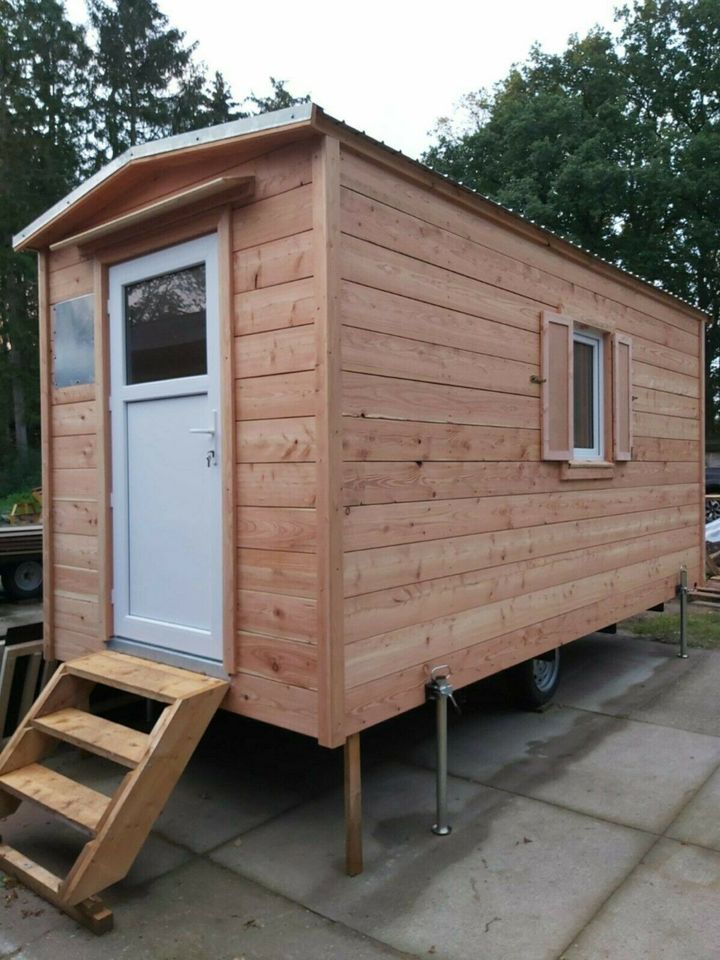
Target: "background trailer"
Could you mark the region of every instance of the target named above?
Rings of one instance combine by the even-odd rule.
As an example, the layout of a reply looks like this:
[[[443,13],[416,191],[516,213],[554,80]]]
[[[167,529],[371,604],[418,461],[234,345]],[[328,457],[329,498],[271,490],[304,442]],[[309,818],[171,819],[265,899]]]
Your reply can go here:
[[[673,597],[684,564],[691,582],[703,579],[703,313],[627,274],[304,104],[130,149],[16,236],[16,248],[39,251],[45,535],[45,656],[65,661],[66,676],[158,692],[162,676],[209,685],[225,709],[307,734],[330,748],[348,743],[347,789],[351,819],[359,813],[358,731],[423,702],[432,668],[446,664],[458,688]],[[78,881],[55,892],[65,908],[103,887]],[[101,813],[93,862],[103,861],[104,826],[112,815]],[[124,864],[100,873],[112,883]],[[36,708],[37,724],[51,707]]]

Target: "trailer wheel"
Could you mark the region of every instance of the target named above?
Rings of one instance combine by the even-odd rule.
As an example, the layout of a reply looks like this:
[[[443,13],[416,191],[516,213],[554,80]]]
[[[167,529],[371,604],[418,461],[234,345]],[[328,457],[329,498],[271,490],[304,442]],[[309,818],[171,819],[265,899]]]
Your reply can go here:
[[[560,649],[557,648],[537,657],[519,664],[505,672],[514,699],[521,708],[531,710],[541,710],[553,697],[559,684],[560,674]]]
[[[2,582],[6,595],[13,600],[35,599],[42,595],[43,576],[42,563],[34,559],[27,559],[5,568],[2,573]]]

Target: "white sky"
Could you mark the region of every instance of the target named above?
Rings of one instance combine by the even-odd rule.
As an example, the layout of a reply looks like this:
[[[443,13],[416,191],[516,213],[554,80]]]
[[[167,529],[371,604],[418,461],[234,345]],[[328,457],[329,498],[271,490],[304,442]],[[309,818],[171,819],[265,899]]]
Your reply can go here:
[[[504,76],[513,62],[524,60],[532,43],[538,41],[546,51],[560,52],[571,32],[582,35],[596,23],[614,30],[613,13],[617,0],[452,0],[446,3],[421,0],[366,0],[362,3],[320,0],[268,0],[264,3],[233,3],[223,0],[157,0],[172,24],[186,32],[186,41],[198,40],[198,55],[212,70],[221,69],[238,100],[250,92],[266,94],[270,75],[286,80],[292,93],[308,94],[332,115],[416,158],[430,142],[429,133],[438,117],[450,114],[462,94],[490,85]],[[85,21],[84,0],[65,0],[70,18]]]

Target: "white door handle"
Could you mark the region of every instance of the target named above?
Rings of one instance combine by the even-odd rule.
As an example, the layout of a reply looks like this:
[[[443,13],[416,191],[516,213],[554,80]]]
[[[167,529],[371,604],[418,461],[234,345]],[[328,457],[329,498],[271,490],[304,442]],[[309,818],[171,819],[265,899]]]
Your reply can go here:
[[[190,428],[189,432],[195,434],[204,434],[214,436],[217,431],[217,411],[212,409],[212,426],[208,428]]]

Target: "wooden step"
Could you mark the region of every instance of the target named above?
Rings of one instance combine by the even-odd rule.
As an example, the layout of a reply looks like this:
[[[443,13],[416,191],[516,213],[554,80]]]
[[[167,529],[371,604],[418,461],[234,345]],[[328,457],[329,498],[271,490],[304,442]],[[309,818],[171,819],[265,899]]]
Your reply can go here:
[[[10,772],[0,775],[0,788],[21,799],[27,799],[58,815],[70,823],[94,834],[101,822],[110,803],[110,798],[67,777],[39,764],[33,763]]]
[[[113,652],[98,652],[66,663],[66,670],[71,674],[138,695],[168,703],[205,693],[220,687],[228,687],[226,682],[189,671],[127,655]]]
[[[61,740],[132,769],[139,763],[147,751],[149,738],[143,733],[75,708],[66,708],[54,713],[36,718],[30,722],[34,728]]]

